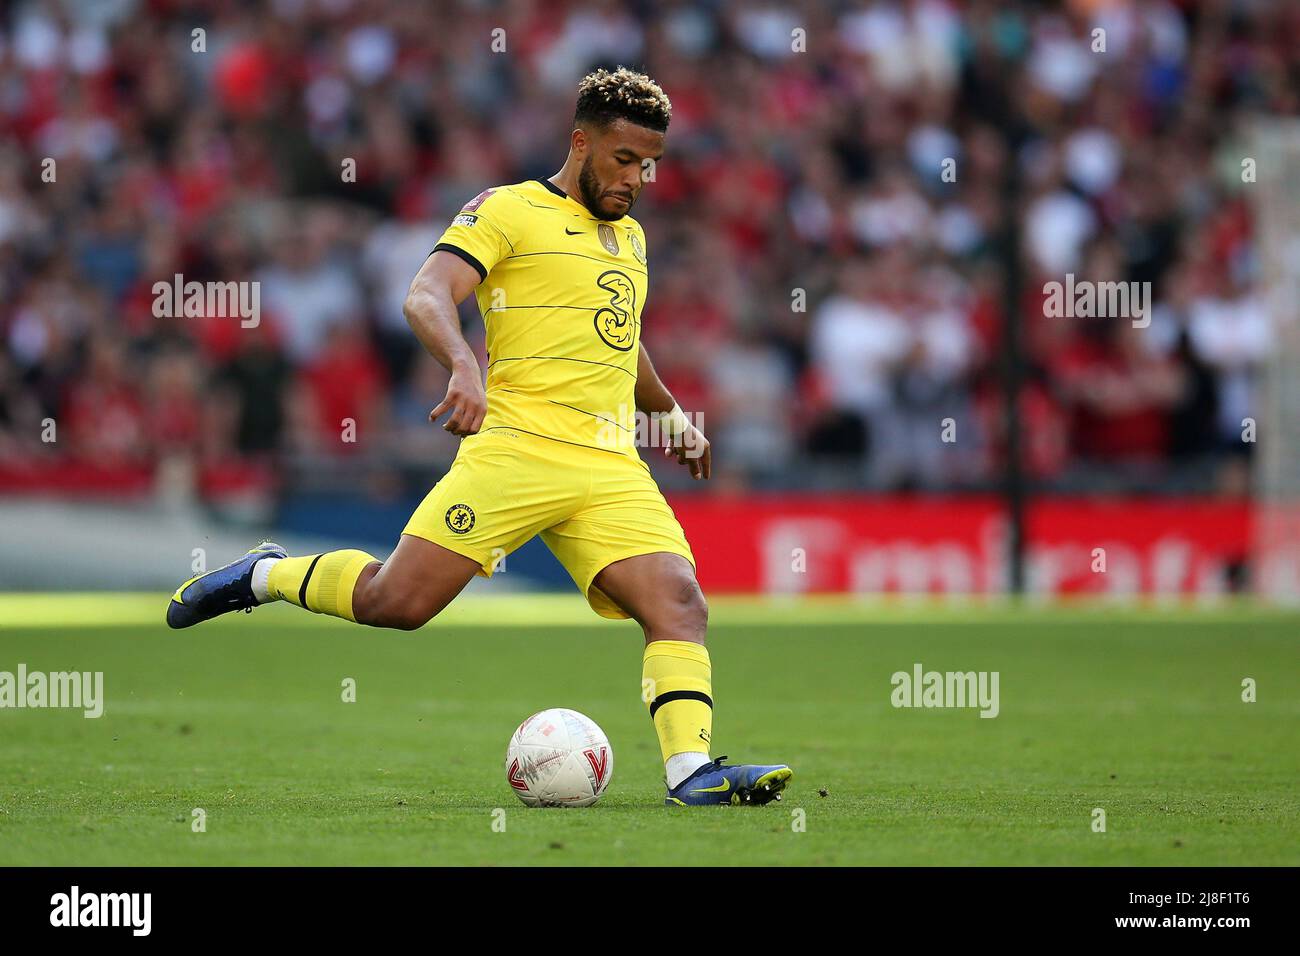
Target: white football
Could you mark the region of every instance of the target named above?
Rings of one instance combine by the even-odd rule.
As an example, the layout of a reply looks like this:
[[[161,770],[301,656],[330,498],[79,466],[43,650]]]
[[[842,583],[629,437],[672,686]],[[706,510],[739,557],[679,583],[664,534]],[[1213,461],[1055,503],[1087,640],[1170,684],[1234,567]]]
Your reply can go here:
[[[513,734],[507,750],[505,765],[507,780],[519,799],[529,807],[585,807],[594,804],[606,789],[612,777],[614,766],[613,752],[605,734],[593,720],[571,709],[553,708],[536,713],[524,721]]]

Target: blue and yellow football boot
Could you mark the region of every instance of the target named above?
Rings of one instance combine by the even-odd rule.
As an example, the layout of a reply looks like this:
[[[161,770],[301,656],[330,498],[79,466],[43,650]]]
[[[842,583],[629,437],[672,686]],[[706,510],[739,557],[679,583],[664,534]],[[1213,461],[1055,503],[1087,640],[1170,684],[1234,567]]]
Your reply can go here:
[[[285,558],[287,554],[283,548],[272,542],[263,542],[235,561],[220,568],[199,575],[184,582],[171,597],[166,616],[167,624],[174,629],[186,628],[228,612],[251,609],[259,604],[252,591],[252,577],[254,565],[260,560],[267,557]]]
[[[781,792],[792,778],[792,770],[786,765],[744,765],[724,766],[722,762],[727,759],[724,755],[701,767],[675,788],[668,791],[665,803],[671,806],[726,805],[761,805],[781,798]]]

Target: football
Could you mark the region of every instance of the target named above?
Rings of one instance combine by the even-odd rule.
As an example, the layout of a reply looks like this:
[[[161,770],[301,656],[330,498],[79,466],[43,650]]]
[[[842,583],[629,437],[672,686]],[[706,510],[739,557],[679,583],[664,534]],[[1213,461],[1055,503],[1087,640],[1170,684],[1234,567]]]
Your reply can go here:
[[[529,807],[586,807],[595,803],[605,791],[612,777],[614,764],[612,749],[605,734],[593,720],[571,709],[553,708],[531,715],[517,728],[510,740],[505,761],[507,780],[518,798]]]

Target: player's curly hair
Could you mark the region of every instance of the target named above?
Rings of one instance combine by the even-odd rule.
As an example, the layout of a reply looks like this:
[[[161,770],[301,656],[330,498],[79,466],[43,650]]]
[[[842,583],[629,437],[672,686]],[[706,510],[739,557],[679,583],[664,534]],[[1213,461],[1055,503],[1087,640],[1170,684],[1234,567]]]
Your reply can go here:
[[[672,108],[670,100],[657,83],[645,74],[621,66],[611,72],[601,67],[584,77],[578,87],[578,96],[574,119],[575,125],[586,123],[604,127],[616,119],[624,119],[632,123],[664,133],[670,123]]]

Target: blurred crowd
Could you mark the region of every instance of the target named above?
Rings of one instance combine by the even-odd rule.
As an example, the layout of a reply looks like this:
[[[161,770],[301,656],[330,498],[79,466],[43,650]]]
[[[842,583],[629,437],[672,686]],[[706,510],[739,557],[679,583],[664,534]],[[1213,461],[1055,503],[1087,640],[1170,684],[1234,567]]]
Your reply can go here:
[[[1300,112],[1300,5],[1288,0],[1123,0],[1064,3],[976,0],[665,2],[282,0],[239,2],[29,0],[7,4],[0,22],[0,484],[101,484],[179,468],[204,495],[272,488],[277,476],[323,485],[362,477],[375,492],[429,485],[455,453],[457,441],[426,421],[447,380],[406,329],[401,307],[409,283],[449,218],[484,187],[553,174],[563,162],[577,79],[597,65],[641,66],[660,82],[675,104],[667,154],[634,211],[648,233],[652,283],[642,333],[662,378],[715,442],[716,487],[975,488],[996,484],[1007,444],[1001,384],[1008,261],[1017,262],[1026,372],[1020,400],[1024,462],[1043,488],[1242,489],[1250,445],[1240,440],[1271,340],[1243,163],[1250,120]],[[1152,323],[1044,317],[1044,284],[1070,273],[1089,280],[1151,282]],[[188,281],[259,281],[263,320],[156,317],[152,286],[179,273]],[[472,297],[463,308],[467,335],[482,353],[482,329]]]

